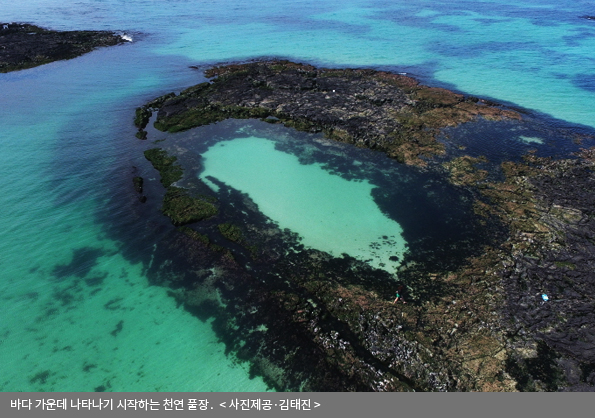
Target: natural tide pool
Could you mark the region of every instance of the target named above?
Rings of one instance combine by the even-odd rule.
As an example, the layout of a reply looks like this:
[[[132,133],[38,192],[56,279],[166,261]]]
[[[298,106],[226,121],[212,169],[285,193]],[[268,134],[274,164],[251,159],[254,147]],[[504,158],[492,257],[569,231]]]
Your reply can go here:
[[[204,154],[204,170],[201,174],[202,179],[213,177],[242,192],[247,193],[263,213],[278,223],[280,228],[287,228],[300,235],[305,246],[327,252],[335,256],[345,253],[368,262],[373,266],[394,273],[407,247],[399,224],[382,213],[374,201],[372,194],[373,186],[367,181],[348,180],[323,169],[320,164],[301,164],[298,158],[275,148],[275,142],[268,139],[250,136],[217,143]]]
[[[176,186],[202,189],[198,183],[206,184],[225,208],[226,217],[213,222],[245,223],[245,214],[227,196],[227,188],[246,197],[264,217],[257,228],[267,228],[272,224],[282,230],[288,230],[295,234],[303,247],[325,252],[335,257],[350,256],[367,263],[371,267],[386,271],[398,279],[398,271],[405,262],[431,260],[435,268],[460,261],[476,249],[476,244],[485,240],[471,206],[472,200],[466,191],[452,186],[444,176],[434,171],[403,165],[381,153],[326,139],[320,134],[307,133],[257,120],[228,120],[179,133],[165,134],[150,128],[149,138],[159,139],[155,145],[148,143],[146,147],[160,147],[176,158],[186,172]],[[148,176],[154,172],[149,167]],[[201,222],[195,225],[201,229]]]

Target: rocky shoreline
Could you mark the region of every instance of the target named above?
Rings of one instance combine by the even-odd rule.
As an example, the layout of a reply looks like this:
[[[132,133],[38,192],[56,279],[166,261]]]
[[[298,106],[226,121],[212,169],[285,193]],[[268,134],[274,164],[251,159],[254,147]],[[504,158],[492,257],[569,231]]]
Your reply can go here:
[[[135,122],[141,131],[146,124],[153,108],[160,109],[154,126],[162,131],[177,132],[230,118],[261,118],[273,123],[282,123],[288,127],[310,132],[322,132],[331,139],[385,152],[389,156],[407,164],[425,165],[423,158],[443,153],[445,148],[435,138],[440,129],[470,121],[479,116],[492,120],[509,118],[520,119],[519,114],[483,100],[454,93],[444,89],[423,86],[411,77],[372,70],[344,69],[321,69],[311,66],[282,61],[273,61],[219,67],[208,70],[205,75],[215,78],[212,83],[203,83],[182,91],[179,96],[165,95],[138,109]]]
[[[71,59],[87,53],[99,47],[116,45],[129,41],[120,35],[110,31],[57,31],[46,29],[28,23],[0,23],[0,73],[15,71],[35,67],[59,60]]]
[[[149,118],[157,110],[155,128],[173,133],[231,118],[257,118],[308,132],[321,132],[330,139],[382,151],[399,162],[439,174],[455,188],[473,197],[473,209],[488,239],[461,263],[439,265],[419,258],[404,260],[396,284],[392,276],[346,255],[338,257],[303,247],[295,235],[270,223],[248,197],[220,183],[217,196],[195,176],[184,179],[184,172],[200,170],[200,161],[189,167],[160,147],[147,150],[144,155],[160,173],[165,193],[161,210],[176,226],[160,244],[148,274],[153,283],[171,287],[171,295],[200,319],[214,318],[213,326],[231,354],[251,364],[251,370],[279,390],[336,391],[529,391],[595,390],[595,290],[594,151],[587,150],[575,156],[558,160],[528,155],[524,161],[502,163],[503,180],[494,181],[481,166],[481,158],[448,156],[437,136],[442,128],[484,119],[520,120],[520,113],[486,101],[422,85],[409,77],[371,70],[326,70],[282,60],[215,67],[206,73],[215,80],[161,97],[137,109],[135,121],[141,139],[146,138]],[[403,285],[407,304],[391,304],[396,286]],[[141,206],[145,200],[141,179],[135,177],[134,186]]]

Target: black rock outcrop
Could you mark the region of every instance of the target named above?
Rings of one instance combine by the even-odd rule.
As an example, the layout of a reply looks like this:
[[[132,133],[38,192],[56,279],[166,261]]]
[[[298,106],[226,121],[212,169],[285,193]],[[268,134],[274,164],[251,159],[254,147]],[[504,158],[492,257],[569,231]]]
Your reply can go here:
[[[60,60],[71,59],[89,52],[98,47],[115,45],[127,42],[122,36],[112,32],[104,31],[57,31],[45,29],[34,25],[23,23],[0,23],[0,72],[7,72],[29,68]]]
[[[206,216],[179,223],[177,211],[184,215],[188,205],[169,205],[165,212],[178,227],[160,243],[148,273],[153,283],[170,286],[179,303],[201,319],[214,318],[213,327],[233,355],[251,363],[251,370],[279,390],[340,391],[435,391],[592,390],[595,383],[595,171],[594,149],[563,159],[541,158],[528,154],[523,162],[504,161],[499,169],[503,179],[497,181],[479,166],[486,159],[444,155],[441,164],[425,164],[430,158],[445,151],[435,137],[441,128],[486,118],[496,121],[520,117],[518,113],[490,103],[419,84],[409,77],[369,70],[327,70],[281,60],[217,67],[206,73],[217,78],[174,95],[161,96],[137,110],[135,124],[143,130],[153,110],[158,112],[155,128],[174,133],[229,118],[257,118],[302,130],[322,132],[331,139],[380,150],[399,161],[433,171],[472,199],[475,214],[484,218],[484,232],[495,237],[462,263],[441,266],[430,260],[405,260],[398,274],[399,284],[392,275],[346,255],[335,257],[303,246],[291,231],[281,230],[261,213],[249,197],[212,178],[219,188],[216,201],[196,176],[188,194],[217,207]],[[393,305],[394,290],[403,285],[406,304]],[[186,193],[168,181],[169,172],[151,160],[169,186],[177,193]],[[159,150],[160,160],[175,161],[165,150]]]

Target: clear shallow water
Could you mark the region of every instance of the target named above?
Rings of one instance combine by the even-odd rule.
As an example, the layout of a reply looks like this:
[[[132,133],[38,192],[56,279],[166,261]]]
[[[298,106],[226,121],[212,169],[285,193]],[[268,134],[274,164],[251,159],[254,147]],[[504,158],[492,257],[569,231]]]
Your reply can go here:
[[[187,66],[273,55],[328,66],[364,66],[412,73],[426,82],[508,102],[560,119],[555,125],[580,124],[595,127],[595,22],[578,17],[594,13],[591,3],[582,1],[325,1],[284,1],[272,2],[170,0],[166,3],[154,0],[83,0],[79,1],[33,0],[18,2],[0,1],[4,21],[28,21],[56,29],[109,29],[130,32],[136,42],[119,47],[99,50],[80,58],[11,74],[0,74],[0,163],[2,178],[0,233],[0,357],[7,360],[0,367],[0,390],[265,390],[261,379],[249,380],[247,371],[226,358],[210,327],[176,308],[162,290],[148,287],[143,267],[122,255],[121,246],[132,246],[143,252],[152,252],[153,242],[137,239],[146,233],[133,223],[122,230],[117,240],[106,233],[105,220],[123,216],[129,208],[111,198],[141,154],[131,121],[134,108],[150,98],[203,81],[202,75]],[[112,334],[122,320],[122,331]],[[125,295],[116,305],[107,303]]]
[[[211,176],[242,192],[247,193],[265,215],[278,222],[280,228],[287,228],[301,235],[303,245],[325,251],[338,257],[345,253],[363,260],[370,260],[371,265],[394,273],[399,266],[398,260],[402,260],[406,245],[400,225],[383,214],[373,200],[372,193],[374,186],[366,181],[350,181],[336,175],[331,175],[318,164],[303,165],[296,156],[276,150],[274,142],[265,138],[249,137],[218,143],[203,154],[204,170],[200,175],[204,180]],[[385,246],[381,242],[391,243]],[[390,257],[397,257],[393,262]]]

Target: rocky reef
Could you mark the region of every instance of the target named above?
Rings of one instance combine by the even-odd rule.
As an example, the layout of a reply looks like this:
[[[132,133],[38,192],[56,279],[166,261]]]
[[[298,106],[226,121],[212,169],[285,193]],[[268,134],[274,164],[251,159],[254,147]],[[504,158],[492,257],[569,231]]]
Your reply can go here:
[[[208,197],[197,195],[192,195],[188,190],[171,185],[181,179],[183,171],[180,165],[176,163],[177,158],[170,156],[163,150],[159,148],[152,148],[144,152],[146,158],[160,174],[161,182],[166,189],[165,195],[163,199],[162,212],[171,219],[174,225],[182,225],[199,221],[203,219],[211,217],[217,213],[217,209],[213,204],[213,199]],[[139,192],[138,188],[135,182],[135,187]]]
[[[498,211],[510,228],[510,238],[499,250],[500,266],[498,271],[505,299],[501,313],[507,328],[507,345],[510,351],[506,369],[517,379],[517,388],[524,390],[558,390],[562,388],[593,391],[595,382],[595,303],[593,297],[595,293],[595,211],[594,176],[595,150],[591,149],[579,153],[576,158],[559,160],[527,156],[524,163],[505,163],[506,182],[491,185],[484,190],[493,211]]]
[[[0,72],[4,73],[38,66],[59,60],[71,59],[89,52],[98,47],[115,45],[127,42],[122,36],[112,32],[104,31],[57,31],[46,29],[28,23],[0,23]]]
[[[407,254],[396,277],[345,254],[340,258],[302,246],[298,236],[267,219],[249,197],[212,178],[220,190],[216,194],[195,176],[184,176],[188,168],[163,149],[149,149],[144,155],[160,173],[165,192],[161,210],[174,225],[155,251],[148,274],[153,283],[168,286],[171,294],[189,311],[204,320],[214,317],[213,326],[230,354],[250,363],[251,370],[278,390],[339,391],[593,391],[595,383],[595,150],[587,150],[560,160],[528,154],[522,161],[506,161],[499,167],[501,178],[490,174],[482,157],[450,156],[436,138],[442,127],[474,122],[478,118],[497,120],[521,119],[519,113],[496,104],[420,84],[411,78],[379,71],[322,69],[281,60],[216,67],[206,73],[216,79],[155,100],[136,110],[135,125],[144,132],[152,112],[158,111],[155,128],[173,133],[231,118],[258,118],[300,130],[319,132],[334,140],[378,150],[418,170],[431,171],[473,200],[472,207],[487,240],[462,262],[440,264]],[[394,292],[401,285],[406,304],[393,304]]]
[[[137,110],[137,126],[142,129],[153,108],[160,109],[154,126],[162,131],[177,132],[230,118],[262,118],[273,123],[282,123],[289,127],[310,132],[324,132],[329,138],[363,147],[380,150],[404,163],[424,165],[423,157],[444,153],[443,145],[435,139],[439,129],[469,121],[480,115],[488,119],[520,118],[519,114],[479,99],[456,94],[447,90],[420,85],[417,81],[407,76],[372,70],[350,69],[341,70],[325,69],[284,61],[271,61],[219,67],[208,70],[207,76],[216,77],[212,83],[203,83],[187,89],[176,96],[170,94],[154,101]]]

